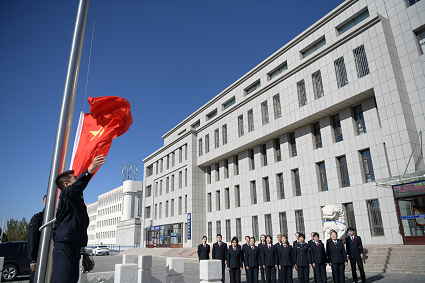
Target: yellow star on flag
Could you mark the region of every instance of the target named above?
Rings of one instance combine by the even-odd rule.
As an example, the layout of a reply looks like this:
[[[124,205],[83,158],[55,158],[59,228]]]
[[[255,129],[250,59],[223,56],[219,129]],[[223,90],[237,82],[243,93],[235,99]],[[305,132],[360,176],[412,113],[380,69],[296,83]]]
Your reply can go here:
[[[93,134],[93,136],[90,141],[92,141],[99,133],[99,137],[101,137],[102,133],[103,135],[104,129],[102,126],[98,131],[90,131],[91,134]]]

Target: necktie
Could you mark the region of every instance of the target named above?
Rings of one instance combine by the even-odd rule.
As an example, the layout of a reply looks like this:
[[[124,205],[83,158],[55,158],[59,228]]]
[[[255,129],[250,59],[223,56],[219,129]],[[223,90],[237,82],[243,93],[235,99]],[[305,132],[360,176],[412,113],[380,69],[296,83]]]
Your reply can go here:
[[[320,245],[318,244],[320,243],[316,242],[317,247]]]
[[[236,251],[236,247],[234,247],[234,251]]]
[[[205,243],[204,245],[204,249],[206,247]]]
[[[268,245],[268,249],[270,250],[270,245]]]
[[[221,248],[221,243],[219,243],[219,247]]]
[[[352,241],[354,244],[354,237],[352,237]]]
[[[285,250],[286,248],[286,243],[284,246]]]
[[[263,242],[263,247],[265,245]]]
[[[252,247],[252,250],[254,250],[254,246],[250,246]]]
[[[335,246],[337,245],[337,242],[334,242]]]

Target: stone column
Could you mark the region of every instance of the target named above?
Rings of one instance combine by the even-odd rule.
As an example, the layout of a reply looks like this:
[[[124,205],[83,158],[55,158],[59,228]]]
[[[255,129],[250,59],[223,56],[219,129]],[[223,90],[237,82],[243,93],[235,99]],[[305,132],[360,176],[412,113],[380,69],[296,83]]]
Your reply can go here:
[[[201,260],[199,265],[200,271],[200,277],[201,283],[220,282],[221,282],[222,274],[222,264],[221,260],[214,259],[212,260]]]
[[[151,283],[152,279],[151,273],[152,263],[152,256],[150,255],[140,255],[138,258],[138,269],[139,267],[138,274],[138,283]]]
[[[122,263],[123,264],[134,264],[135,255],[127,254],[123,254]]]
[[[114,283],[136,283],[137,281],[137,277],[138,265],[136,264],[116,264],[115,267],[115,272]]]
[[[171,283],[184,282],[184,276],[183,278],[184,268],[184,259],[182,258],[167,258],[166,261],[166,271],[167,275],[166,279],[166,283]]]

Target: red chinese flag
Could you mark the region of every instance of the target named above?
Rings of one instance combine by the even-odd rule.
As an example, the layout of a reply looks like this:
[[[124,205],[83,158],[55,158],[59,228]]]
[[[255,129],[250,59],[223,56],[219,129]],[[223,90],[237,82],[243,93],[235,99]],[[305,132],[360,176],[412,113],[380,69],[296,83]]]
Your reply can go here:
[[[90,113],[84,114],[83,124],[77,147],[72,164],[72,168],[75,172],[73,173],[77,176],[86,170],[90,165],[95,157],[102,154],[106,157],[111,145],[113,139],[125,133],[133,122],[129,102],[124,98],[113,96],[106,96],[104,97],[88,98],[90,109]]]

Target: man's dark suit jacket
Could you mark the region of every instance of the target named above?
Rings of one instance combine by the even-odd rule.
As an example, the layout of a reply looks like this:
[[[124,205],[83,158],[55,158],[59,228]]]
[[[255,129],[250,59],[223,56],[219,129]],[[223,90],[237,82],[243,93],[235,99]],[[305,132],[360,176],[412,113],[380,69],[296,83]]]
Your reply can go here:
[[[207,243],[206,245],[205,248],[203,244],[200,244],[198,247],[198,256],[199,260],[209,260],[210,247]]]

